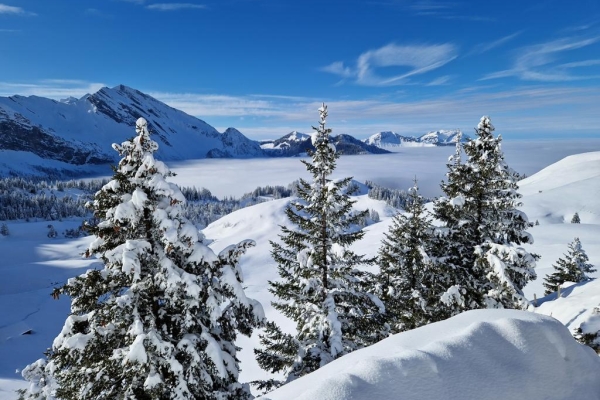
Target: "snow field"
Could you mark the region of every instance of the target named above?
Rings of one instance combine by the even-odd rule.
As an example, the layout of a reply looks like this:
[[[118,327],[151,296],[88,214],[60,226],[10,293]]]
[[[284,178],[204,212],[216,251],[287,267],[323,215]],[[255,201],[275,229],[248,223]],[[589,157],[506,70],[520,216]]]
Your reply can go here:
[[[15,399],[13,389],[25,384],[15,372],[40,357],[61,329],[69,309],[68,299],[53,300],[49,295],[54,284],[85,271],[94,261],[79,257],[91,239],[48,239],[46,226],[51,222],[59,232],[79,225],[80,221],[46,222],[19,222],[7,221],[12,236],[0,238],[0,251],[3,255],[0,267],[0,399]],[[543,255],[537,267],[538,279],[524,289],[530,300],[535,292],[539,300],[537,312],[555,317],[570,329],[575,329],[600,302],[600,283],[593,281],[564,289],[561,299],[541,298],[543,277],[552,271],[551,265],[566,252],[568,243],[578,236],[593,265],[600,266],[600,204],[594,190],[600,187],[600,152],[572,156],[520,182],[524,210],[532,222],[538,220],[540,224],[529,230],[536,241],[527,250]],[[401,363],[397,371],[406,387],[419,382],[403,377],[413,364],[417,371],[430,371],[431,360],[417,351],[439,351],[434,359],[438,374],[426,373],[445,382],[446,376],[471,381],[453,374],[451,366],[462,366],[461,357],[470,357],[466,351],[471,347],[481,345],[485,354],[473,360],[492,367],[488,376],[498,380],[489,392],[508,393],[509,385],[501,386],[504,379],[522,383],[524,371],[533,371],[569,387],[566,374],[561,381],[545,370],[587,359],[568,344],[578,345],[545,318],[525,313],[528,317],[502,315],[498,320],[517,319],[512,322],[499,323],[491,311],[482,311],[468,324],[476,325],[483,321],[492,325],[455,332],[462,347],[446,341],[448,327],[436,324],[400,335],[409,335],[402,342],[415,340],[426,331],[431,341],[440,339],[439,348],[424,350],[418,347],[395,360]],[[268,318],[278,323],[284,331],[292,332],[296,327],[269,306],[273,296],[267,291],[268,281],[277,279],[276,267],[271,258],[269,240],[277,240],[281,225],[288,223],[284,211],[289,199],[268,202],[235,212],[212,224],[203,231],[215,251],[245,239],[253,239],[258,244],[241,259],[247,295],[262,302]],[[399,163],[382,168],[388,156],[358,156],[342,158],[344,165],[335,175],[357,175],[367,170],[369,174],[377,174],[376,167],[386,179],[406,180],[405,190],[417,171],[422,167],[430,188],[438,184],[445,170],[445,158],[438,151],[434,162],[421,154],[412,156],[415,164],[403,171],[400,167],[411,160],[402,160],[402,153],[395,154]],[[222,171],[220,184],[223,191],[240,190],[243,185],[274,184],[281,178],[284,185],[307,174],[300,162],[294,159],[283,172],[277,170],[271,160],[234,160],[230,170]],[[382,222],[367,226],[365,238],[352,247],[358,254],[375,255],[395,211],[385,204],[362,195],[357,197],[356,209],[373,209],[379,213]],[[348,385],[336,384],[341,390],[366,390],[367,375],[374,378],[371,390],[388,390],[375,383],[386,377],[370,371],[388,370],[390,360],[383,359],[381,367],[372,357],[392,351],[388,349],[371,356],[368,366],[349,373],[363,378],[346,378]],[[243,337],[239,341],[242,372],[239,380],[265,379],[271,376],[256,365],[252,349],[259,345],[256,333],[251,339]],[[180,185],[213,187],[198,177],[200,165],[216,168],[223,160],[218,163],[189,163],[186,172],[176,177]],[[556,341],[567,347],[565,360],[555,354],[542,354]],[[502,375],[498,364],[506,366],[518,365],[522,374]],[[330,365],[352,366],[355,362],[347,358],[370,350],[370,348],[347,356]],[[240,184],[230,189],[227,179],[237,172]],[[582,224],[573,224],[569,222],[574,212],[580,213]],[[596,399],[589,392],[579,391],[579,398]],[[243,179],[261,166],[263,161],[261,175]],[[503,358],[503,348],[511,348],[512,359]],[[548,339],[540,331],[552,331],[558,339]],[[23,329],[33,329],[33,335],[19,335]],[[524,343],[523,347],[515,346],[508,336]],[[491,347],[486,345],[485,337],[494,337]],[[309,381],[305,386],[318,388],[318,382]],[[382,342],[395,346],[395,337]],[[528,398],[520,395],[495,398]],[[480,337],[473,331],[485,331]],[[442,385],[431,388],[442,391]],[[527,363],[530,357],[536,365]],[[375,160],[371,164],[362,160]],[[517,326],[509,329],[505,324]],[[448,361],[451,356],[458,360]],[[272,397],[290,399],[295,397]]]

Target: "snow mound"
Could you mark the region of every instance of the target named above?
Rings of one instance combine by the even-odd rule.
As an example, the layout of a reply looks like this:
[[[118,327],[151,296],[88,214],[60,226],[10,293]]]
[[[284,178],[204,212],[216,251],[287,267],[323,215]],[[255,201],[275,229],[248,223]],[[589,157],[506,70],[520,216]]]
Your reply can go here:
[[[267,400],[318,400],[425,399],[473,399],[482,400],[529,399],[562,400],[571,398],[600,399],[600,360],[590,348],[578,344],[563,325],[551,318],[539,316],[527,312],[508,310],[477,310],[464,313],[454,318],[390,337],[368,348],[351,353],[323,367],[318,371],[290,383],[261,398]]]

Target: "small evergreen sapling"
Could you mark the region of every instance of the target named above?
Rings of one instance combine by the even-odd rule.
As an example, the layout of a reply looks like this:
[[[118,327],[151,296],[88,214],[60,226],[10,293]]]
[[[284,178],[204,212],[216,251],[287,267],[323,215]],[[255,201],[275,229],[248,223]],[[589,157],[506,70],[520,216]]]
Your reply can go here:
[[[580,217],[579,216],[577,212],[573,215],[573,216],[571,220],[571,223],[581,223]]]
[[[99,223],[89,229],[96,236],[86,252],[87,256],[98,255],[103,264],[102,269],[92,269],[68,282],[54,293],[71,296],[71,313],[47,354],[47,360],[38,361],[24,369],[23,376],[30,381],[30,388],[21,392],[21,399],[86,399],[101,400],[124,399],[246,399],[251,397],[248,388],[238,382],[239,367],[235,342],[238,332],[248,336],[264,318],[261,305],[245,296],[238,259],[253,242],[245,241],[227,248],[217,255],[203,243],[198,231],[181,214],[185,199],[178,187],[165,179],[171,175],[165,164],[153,158],[158,146],[150,137],[146,121],[141,117],[136,124],[137,137],[114,147],[123,157],[115,171],[114,178],[97,192],[92,206]]]
[[[339,155],[329,140],[330,129],[326,128],[327,107],[323,105],[319,110],[320,116],[319,126],[313,130],[312,140],[315,150],[312,154],[312,161],[302,161],[313,177],[312,183],[301,179],[298,188],[298,200],[292,201],[286,211],[287,216],[294,228],[282,227],[281,242],[272,242],[272,255],[278,266],[280,280],[270,282],[270,291],[276,299],[272,306],[296,323],[297,331],[293,335],[285,333],[274,323],[269,323],[261,337],[262,348],[255,350],[259,365],[265,370],[284,373],[287,382],[307,374],[352,351],[370,345],[385,336],[381,315],[384,309],[378,298],[368,292],[368,288],[372,283],[369,274],[358,268],[374,262],[349,250],[350,245],[363,237],[364,233],[357,222],[369,212],[352,213],[352,201],[344,189],[349,185],[351,178],[334,181],[329,178],[335,168],[335,162]]]
[[[564,258],[559,258],[555,264],[553,265],[555,272],[546,277],[543,284],[546,289],[544,294],[547,295],[556,292],[561,285],[566,282],[572,282],[576,283],[591,280],[587,274],[595,272],[593,265],[588,263],[589,259],[581,243],[579,238],[575,238],[574,241],[568,244],[568,253],[564,255]]]

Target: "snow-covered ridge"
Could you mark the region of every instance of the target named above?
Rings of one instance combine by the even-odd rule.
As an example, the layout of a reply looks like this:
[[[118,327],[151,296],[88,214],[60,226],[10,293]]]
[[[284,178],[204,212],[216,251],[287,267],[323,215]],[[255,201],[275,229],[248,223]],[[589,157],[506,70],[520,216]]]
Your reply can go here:
[[[260,142],[261,148],[265,150],[270,156],[295,156],[303,154],[310,150],[314,150],[308,134],[293,131],[280,138],[275,140],[266,140]],[[337,150],[346,155],[365,154],[378,154],[387,153],[388,151],[359,140],[350,135],[344,134],[330,135],[330,141],[335,145]]]
[[[465,142],[469,140],[468,136],[463,134],[459,129],[454,130],[444,130],[432,131],[419,137],[401,135],[395,132],[389,131],[385,131],[377,133],[364,140],[365,143],[387,149],[397,147],[431,146],[437,146],[454,145],[458,140],[459,134],[461,138],[461,142]]]
[[[260,157],[265,155],[257,142],[249,139],[232,127],[222,134],[204,121],[173,108],[139,91],[122,85],[111,88],[103,88],[91,95],[86,95],[79,99],[71,98],[59,101],[33,96],[26,97],[20,96],[0,97],[0,150],[20,151],[34,154],[42,159],[74,165],[114,163],[118,156],[111,148],[112,143],[120,143],[131,135],[131,128],[139,116],[147,119],[154,139],[159,143],[158,158],[169,161],[213,157],[234,157],[239,158]],[[7,167],[0,166],[0,172],[6,172]],[[39,168],[47,168],[42,162]],[[19,167],[15,165],[14,170],[18,171]]]

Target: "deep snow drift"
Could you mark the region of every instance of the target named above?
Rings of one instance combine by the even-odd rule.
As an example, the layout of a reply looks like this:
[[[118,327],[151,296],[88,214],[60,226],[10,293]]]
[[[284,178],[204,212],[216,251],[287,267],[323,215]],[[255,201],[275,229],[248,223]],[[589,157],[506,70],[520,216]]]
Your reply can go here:
[[[467,399],[488,400],[523,399],[533,400],[600,399],[600,358],[589,348],[574,341],[566,328],[554,319],[523,311],[505,310],[476,310],[467,312],[450,319],[396,335],[367,348],[353,352],[321,368],[317,371],[290,383],[261,398],[267,400],[363,400],[382,399],[421,400],[428,399],[463,400]]]

